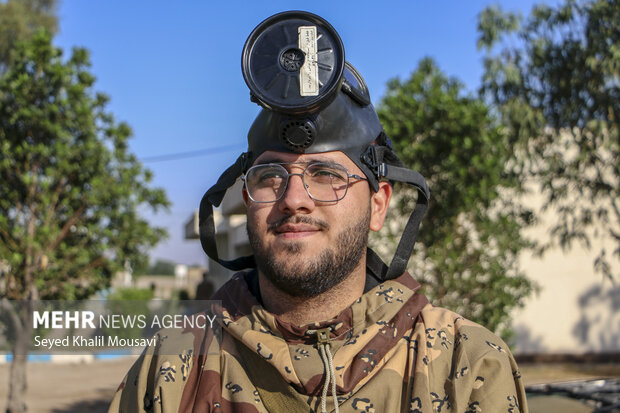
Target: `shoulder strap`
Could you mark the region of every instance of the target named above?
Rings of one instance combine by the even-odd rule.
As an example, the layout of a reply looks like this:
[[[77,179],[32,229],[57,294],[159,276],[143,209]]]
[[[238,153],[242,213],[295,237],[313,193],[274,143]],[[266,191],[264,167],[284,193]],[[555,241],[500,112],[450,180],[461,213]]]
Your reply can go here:
[[[249,349],[242,343],[236,342],[237,347],[242,358],[246,365],[246,372],[254,385],[255,385],[265,407],[270,413],[291,412],[311,412],[310,406],[304,402],[292,387],[271,364],[261,359],[260,356]]]

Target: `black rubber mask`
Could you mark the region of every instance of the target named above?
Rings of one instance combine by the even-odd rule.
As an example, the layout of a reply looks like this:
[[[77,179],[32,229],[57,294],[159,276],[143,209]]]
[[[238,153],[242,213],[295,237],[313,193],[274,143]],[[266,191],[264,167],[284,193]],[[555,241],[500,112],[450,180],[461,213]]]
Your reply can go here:
[[[251,99],[263,107],[248,133],[248,148],[203,197],[200,208],[200,236],[203,248],[207,255],[227,268],[237,270],[254,267],[253,255],[230,261],[219,259],[217,252],[212,207],[220,204],[226,192],[264,151],[300,153],[344,152],[364,173],[374,191],[378,191],[378,182],[383,179],[408,183],[417,188],[420,194],[417,204],[406,226],[395,256],[388,269],[370,249],[367,258],[369,271],[380,280],[396,277],[404,271],[417,236],[418,227],[426,210],[430,194],[424,178],[418,173],[405,168],[391,148],[391,144],[385,135],[363,79],[353,66],[345,61],[342,41],[331,25],[320,17],[307,12],[293,11],[274,15],[258,25],[250,35],[243,50],[242,67],[244,78],[251,92]]]

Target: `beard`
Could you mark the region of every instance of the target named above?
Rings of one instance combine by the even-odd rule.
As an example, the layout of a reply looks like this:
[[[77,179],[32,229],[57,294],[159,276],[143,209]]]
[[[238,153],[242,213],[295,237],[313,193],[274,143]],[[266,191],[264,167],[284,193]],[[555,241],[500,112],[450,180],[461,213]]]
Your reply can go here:
[[[370,205],[364,215],[341,230],[337,235],[333,246],[326,246],[316,257],[307,257],[299,256],[304,247],[303,242],[289,242],[277,252],[269,250],[248,220],[247,229],[250,244],[254,252],[255,261],[258,268],[270,282],[283,292],[294,297],[310,298],[315,297],[331,289],[347,278],[359,264],[367,247],[370,218]],[[325,230],[330,228],[327,223],[304,215],[296,215],[287,217],[269,226],[270,230],[286,223],[296,224],[301,223],[314,225]]]

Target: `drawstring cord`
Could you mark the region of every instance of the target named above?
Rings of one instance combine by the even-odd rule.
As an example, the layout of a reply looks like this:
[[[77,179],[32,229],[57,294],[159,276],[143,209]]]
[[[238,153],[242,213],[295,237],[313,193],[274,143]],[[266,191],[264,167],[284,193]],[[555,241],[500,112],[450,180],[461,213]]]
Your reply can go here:
[[[336,385],[335,368],[334,370],[332,355],[330,349],[330,344],[326,344],[326,350],[328,362],[329,369],[331,374],[332,390],[332,395],[334,402],[334,408],[335,413],[339,413],[339,409],[337,396],[336,389]]]
[[[319,351],[324,365],[325,371],[325,380],[321,397],[321,413],[326,412],[326,399],[330,381],[331,377],[331,373],[328,370],[328,365],[326,362],[325,346],[323,344],[319,344]]]
[[[307,334],[317,334],[317,343],[319,352],[325,368],[325,380],[321,397],[321,413],[327,413],[326,402],[330,381],[332,385],[332,394],[334,405],[334,412],[339,413],[338,401],[336,391],[336,380],[332,354],[331,355],[330,335],[331,327],[318,330],[308,330]]]

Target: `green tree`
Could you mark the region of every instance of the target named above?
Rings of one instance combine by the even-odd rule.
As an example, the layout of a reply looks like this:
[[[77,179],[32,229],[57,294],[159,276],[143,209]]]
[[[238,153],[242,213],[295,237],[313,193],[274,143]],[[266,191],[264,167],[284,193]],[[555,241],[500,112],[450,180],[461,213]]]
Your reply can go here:
[[[93,91],[94,78],[89,72],[89,59],[87,50],[76,48],[68,59],[63,60],[61,51],[52,46],[50,36],[41,30],[29,41],[21,44],[16,50],[12,64],[0,78],[0,206],[0,260],[5,269],[0,286],[0,302],[16,333],[7,412],[24,412],[23,393],[26,387],[25,359],[32,326],[28,305],[22,312],[12,312],[8,300],[67,299],[82,299],[109,286],[114,273],[130,266],[146,265],[146,252],[166,234],[164,229],[151,227],[138,213],[138,209],[167,207],[168,202],[163,190],[150,188],[151,173],[142,166],[127,148],[131,130],[127,124],[117,122],[105,108],[108,98],[104,95]]]
[[[482,100],[464,95],[462,85],[456,80],[445,77],[430,58],[423,60],[407,80],[394,79],[389,82],[387,93],[378,106],[379,116],[397,152],[405,164],[425,175],[431,189],[431,200],[427,215],[424,220],[409,271],[421,282],[424,290],[434,303],[450,308],[496,331],[507,333],[510,309],[521,304],[533,287],[519,269],[517,255],[526,242],[520,237],[520,229],[525,223],[526,211],[521,211],[509,195],[518,192],[518,182],[503,172],[511,151],[505,144],[505,137]],[[396,238],[411,210],[416,194],[409,188],[400,188],[395,194],[385,230],[372,240],[372,246],[388,257],[395,247]]]
[[[56,9],[56,0],[10,0],[4,1],[0,0],[0,73],[4,72],[10,64],[18,42],[27,40],[31,38],[37,30],[42,28],[53,35],[56,32],[58,23],[55,13]]]
[[[149,275],[175,275],[175,263],[167,260],[158,259],[153,265],[149,267],[147,271]]]
[[[540,241],[538,251],[542,253],[555,244],[567,250],[578,243],[589,249],[596,238],[612,246],[613,252],[601,247],[594,262],[595,270],[613,280],[613,254],[620,260],[620,138],[619,133],[620,111],[620,0],[567,1],[555,7],[544,5],[535,6],[527,18],[505,12],[497,7],[486,8],[479,16],[479,48],[486,48],[485,69],[481,93],[496,107],[509,134],[509,145],[515,149],[515,159],[512,163],[514,173],[535,184],[534,188],[543,196],[543,211],[552,210],[555,216],[548,239]]]

